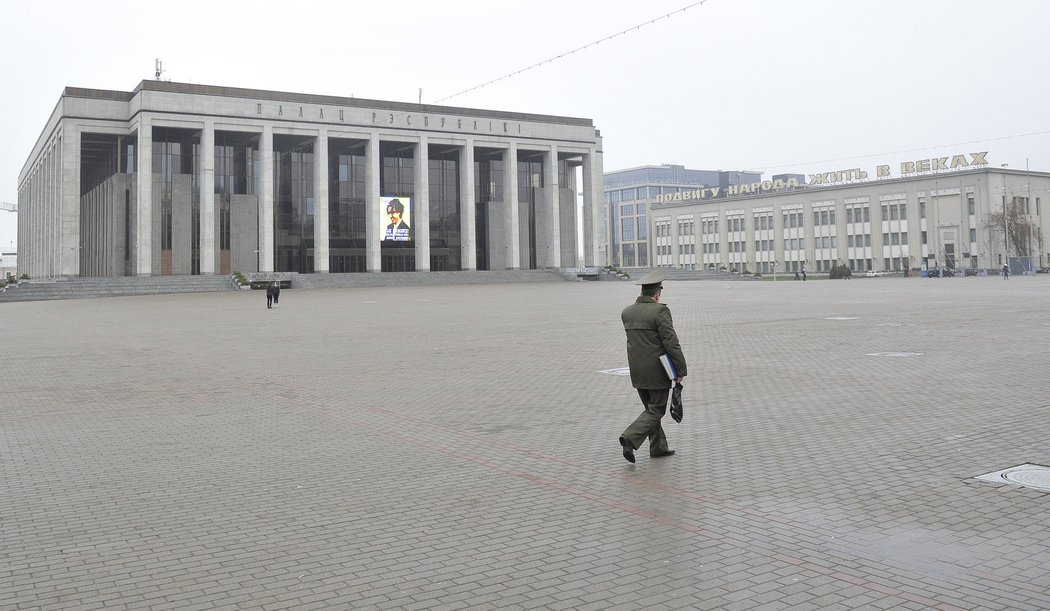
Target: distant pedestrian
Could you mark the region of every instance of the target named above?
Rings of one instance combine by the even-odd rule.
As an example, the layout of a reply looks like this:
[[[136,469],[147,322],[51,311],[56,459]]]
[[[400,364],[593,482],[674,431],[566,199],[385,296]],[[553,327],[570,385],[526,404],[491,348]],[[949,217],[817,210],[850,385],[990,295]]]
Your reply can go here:
[[[266,285],[266,290],[267,308],[272,310],[274,299],[274,285],[275,284],[271,283]]]
[[[1004,264],[1002,268],[1001,273],[1004,279],[1008,280],[1010,275],[1010,271],[1008,265]]]
[[[279,282],[273,282],[273,303],[274,307],[279,307],[279,299],[281,288]]]

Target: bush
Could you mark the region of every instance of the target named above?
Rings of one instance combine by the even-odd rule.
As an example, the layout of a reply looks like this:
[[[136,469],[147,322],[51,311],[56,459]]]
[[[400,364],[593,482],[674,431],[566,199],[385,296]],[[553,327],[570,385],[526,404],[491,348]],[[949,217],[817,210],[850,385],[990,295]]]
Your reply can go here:
[[[829,279],[846,279],[852,276],[852,273],[849,267],[844,264],[833,266],[829,273]]]

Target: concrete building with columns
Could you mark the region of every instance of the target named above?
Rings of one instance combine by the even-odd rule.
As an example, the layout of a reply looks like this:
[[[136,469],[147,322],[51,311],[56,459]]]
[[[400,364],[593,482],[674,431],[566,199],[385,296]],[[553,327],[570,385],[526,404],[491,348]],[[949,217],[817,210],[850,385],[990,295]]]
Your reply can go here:
[[[19,272],[35,277],[176,275],[263,272],[323,273],[452,270],[558,269],[603,265],[607,257],[602,219],[602,139],[590,119],[143,80],[132,92],[66,87],[19,176]]]
[[[812,174],[787,174],[725,186],[713,181],[699,186],[681,184],[655,191],[650,187],[645,193],[628,184],[620,194],[609,193],[617,187],[606,180],[606,199],[619,207],[613,214],[624,220],[643,215],[646,229],[640,236],[650,257],[644,266],[689,269],[723,268],[741,272],[827,272],[837,265],[846,265],[855,273],[951,268],[958,272],[1000,269],[1008,261],[1014,274],[1030,273],[1050,266],[1050,212],[1043,214],[1042,203],[1050,193],[1050,173],[1011,168],[988,162],[988,152],[960,153],[950,156]],[[613,238],[614,250],[626,243],[620,235]]]

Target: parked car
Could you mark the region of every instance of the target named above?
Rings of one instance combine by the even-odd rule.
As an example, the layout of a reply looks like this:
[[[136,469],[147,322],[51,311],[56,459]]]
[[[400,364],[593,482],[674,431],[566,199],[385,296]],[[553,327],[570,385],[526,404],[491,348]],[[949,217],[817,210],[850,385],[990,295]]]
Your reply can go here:
[[[880,277],[885,276],[885,272],[877,270],[870,270],[866,272],[866,277]]]

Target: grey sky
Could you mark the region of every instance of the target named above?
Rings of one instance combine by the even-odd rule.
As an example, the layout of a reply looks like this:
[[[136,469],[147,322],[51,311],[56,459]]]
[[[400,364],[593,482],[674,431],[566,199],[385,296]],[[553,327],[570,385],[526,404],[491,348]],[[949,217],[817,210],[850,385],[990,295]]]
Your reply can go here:
[[[1050,171],[1050,86],[1044,42],[1050,18],[1050,2],[1035,0],[870,0],[709,0],[703,4],[514,77],[443,102],[450,105],[592,118],[604,137],[605,171],[650,164],[677,163],[694,168],[811,173],[888,164],[896,169],[905,161],[987,150],[989,164]],[[4,139],[0,149],[0,201],[17,201],[17,176],[65,85],[128,91],[153,75],[154,58],[161,58],[171,81],[416,102],[421,87],[426,104],[692,4],[694,0],[537,0],[524,4],[472,0],[376,2],[301,0],[297,2],[188,0],[177,4],[146,1],[100,0],[90,3],[19,2],[6,6],[0,28],[0,114]],[[0,248],[16,240],[15,215],[0,210]]]

